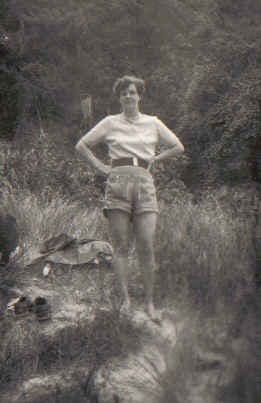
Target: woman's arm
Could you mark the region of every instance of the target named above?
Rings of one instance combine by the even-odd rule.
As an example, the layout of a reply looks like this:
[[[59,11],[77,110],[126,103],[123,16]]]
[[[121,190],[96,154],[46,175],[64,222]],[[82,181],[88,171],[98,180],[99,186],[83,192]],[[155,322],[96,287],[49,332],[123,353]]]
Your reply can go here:
[[[155,161],[160,161],[174,157],[178,156],[184,152],[184,147],[180,140],[178,138],[175,133],[174,133],[157,118],[156,119],[156,123],[160,141],[161,141],[168,146],[168,149],[151,158],[149,162],[149,169]]]
[[[100,160],[96,157],[88,146],[87,147],[81,139],[77,144],[76,146],[76,150],[86,159],[89,164],[93,167],[101,174],[108,175],[111,169],[111,167],[107,165],[106,165]]]
[[[150,171],[151,167],[155,161],[160,161],[174,157],[179,155],[183,153],[184,151],[184,147],[181,142],[180,145],[175,145],[175,146],[168,149],[155,156],[154,156],[149,160],[149,164],[148,168]]]
[[[158,161],[164,160],[170,158],[177,156],[183,153],[184,151],[184,147],[182,143],[180,141],[179,144],[176,144],[172,147],[162,152],[156,156],[155,155],[155,160]]]
[[[80,139],[76,145],[76,149],[87,161],[91,166],[101,174],[107,175],[110,171],[110,166],[105,165],[101,160],[97,158],[91,150],[91,147],[99,143],[106,142],[106,134],[110,129],[110,119],[111,118],[107,117],[103,119],[95,126]]]

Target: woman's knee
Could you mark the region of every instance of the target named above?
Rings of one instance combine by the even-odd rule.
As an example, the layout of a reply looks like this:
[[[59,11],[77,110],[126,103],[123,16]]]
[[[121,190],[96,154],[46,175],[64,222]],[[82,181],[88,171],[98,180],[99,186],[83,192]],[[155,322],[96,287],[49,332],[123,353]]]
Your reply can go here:
[[[141,238],[137,240],[136,244],[136,248],[139,255],[141,257],[149,258],[154,256],[154,244],[152,239],[142,238]]]
[[[124,241],[117,241],[114,246],[113,248],[114,250],[114,256],[121,257],[127,257],[129,252],[129,247],[128,240]]]
[[[109,219],[109,228],[110,236],[112,243],[114,251],[114,255],[119,256],[123,256],[123,257],[128,255],[129,243],[129,217],[128,213],[118,210],[111,210],[108,217]]]

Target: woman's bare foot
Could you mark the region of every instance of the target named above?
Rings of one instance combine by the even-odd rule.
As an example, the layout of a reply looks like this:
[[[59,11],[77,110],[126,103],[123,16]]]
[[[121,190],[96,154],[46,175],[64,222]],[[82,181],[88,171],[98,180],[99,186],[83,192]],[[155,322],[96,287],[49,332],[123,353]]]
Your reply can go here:
[[[130,299],[125,299],[120,309],[120,313],[124,315],[130,315],[131,311],[131,306]]]
[[[153,321],[157,323],[161,322],[160,321],[160,316],[156,310],[155,309],[153,302],[149,302],[146,307],[146,311],[148,315],[151,319]]]

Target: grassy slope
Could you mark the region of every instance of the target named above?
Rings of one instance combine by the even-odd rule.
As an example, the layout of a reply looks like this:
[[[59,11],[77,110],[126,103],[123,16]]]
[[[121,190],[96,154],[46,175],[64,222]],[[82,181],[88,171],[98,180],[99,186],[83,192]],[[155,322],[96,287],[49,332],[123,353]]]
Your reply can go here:
[[[240,361],[241,352],[234,345],[234,340],[239,340],[240,347],[244,348],[244,359],[249,362],[253,374],[257,365],[253,357],[255,353],[255,324],[253,306],[253,276],[252,233],[253,217],[249,206],[253,204],[253,194],[239,189],[234,193],[227,187],[222,192],[206,193],[196,205],[186,193],[170,205],[162,202],[156,247],[157,259],[159,264],[155,294],[157,305],[162,309],[175,309],[178,314],[178,321],[185,321],[184,330],[179,339],[178,347],[167,352],[168,362],[166,374],[158,380],[162,388],[163,402],[184,398],[186,390],[201,395],[203,391],[192,387],[194,377],[197,385],[202,384],[200,365],[212,365],[215,360],[222,360],[221,368],[234,374],[229,382],[222,381],[214,392],[206,388],[205,392],[214,398],[215,393],[226,393],[233,399],[233,391],[236,373],[240,376],[250,368]],[[2,281],[11,280],[31,296],[45,295],[52,305],[53,319],[51,323],[39,327],[33,317],[21,319],[17,322],[11,317],[4,319],[7,327],[3,326],[1,364],[5,368],[2,379],[2,387],[9,390],[8,384],[17,383],[38,377],[41,381],[44,374],[58,374],[69,365],[76,365],[86,359],[92,368],[95,362],[100,363],[112,356],[132,351],[139,339],[131,329],[131,323],[127,327],[117,320],[117,308],[118,302],[114,275],[111,270],[100,268],[92,270],[88,267],[75,269],[57,267],[47,279],[43,278],[40,264],[24,269],[19,263],[11,272],[2,272]],[[78,237],[88,237],[107,238],[104,218],[98,214],[96,209],[84,209],[81,205],[56,198],[50,202],[46,202],[27,192],[15,198],[13,189],[10,195],[6,191],[3,206],[5,211],[16,215],[18,222],[24,254],[36,252],[42,240],[63,231]],[[138,285],[140,281],[134,264],[130,285],[136,306],[142,308],[142,297]],[[184,390],[172,386],[173,373],[183,374],[188,379]],[[84,339],[92,337],[91,357]],[[40,397],[32,391],[31,402],[37,402]],[[91,368],[87,365],[83,371],[85,378]],[[251,381],[247,388],[253,389],[256,385]],[[214,382],[217,373],[209,372]],[[230,361],[234,363],[232,370],[228,366]],[[133,337],[126,337],[126,331],[131,333]],[[217,351],[224,358],[216,358]],[[50,387],[52,397],[56,392]],[[247,327],[251,329],[251,335],[246,331]],[[72,383],[71,389],[79,387]],[[109,311],[102,313],[104,308]]]

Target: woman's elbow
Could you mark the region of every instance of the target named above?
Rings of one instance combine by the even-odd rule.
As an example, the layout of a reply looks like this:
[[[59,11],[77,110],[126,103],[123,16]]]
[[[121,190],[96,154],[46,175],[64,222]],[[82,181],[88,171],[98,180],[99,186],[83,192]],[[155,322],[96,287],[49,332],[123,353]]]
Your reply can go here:
[[[81,153],[82,150],[84,146],[83,141],[80,139],[77,143],[75,147],[76,151],[80,153]]]
[[[183,153],[184,153],[185,150],[183,145],[184,144],[180,143],[180,147],[179,147],[181,155]]]
[[[176,148],[180,154],[184,153],[184,147],[182,143],[180,142],[176,145],[175,149]]]

